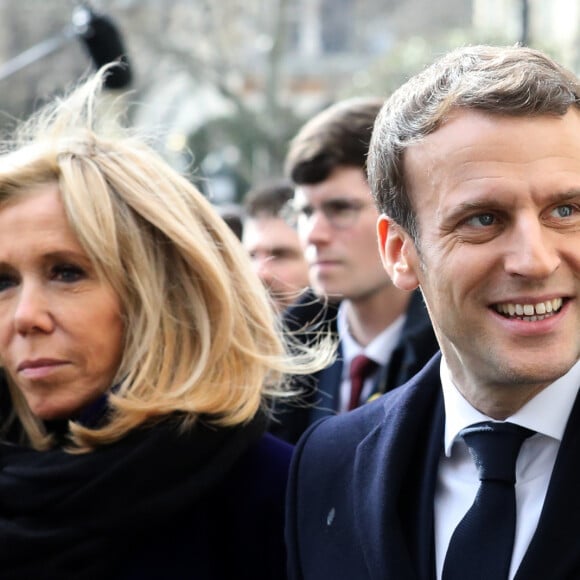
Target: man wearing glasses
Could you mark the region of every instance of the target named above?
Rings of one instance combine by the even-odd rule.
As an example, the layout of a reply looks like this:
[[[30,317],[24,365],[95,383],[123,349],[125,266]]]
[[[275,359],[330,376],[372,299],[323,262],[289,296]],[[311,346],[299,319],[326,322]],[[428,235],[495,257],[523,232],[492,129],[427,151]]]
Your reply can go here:
[[[296,225],[309,267],[310,286],[321,304],[307,337],[319,330],[336,333],[339,340],[339,351],[336,363],[303,383],[304,392],[299,405],[279,413],[280,424],[272,430],[293,443],[307,427],[322,416],[350,411],[381,393],[400,385],[422,368],[438,348],[421,295],[397,289],[386,274],[379,256],[376,231],[378,212],[374,205],[366,175],[366,158],[374,121],[383,103],[379,98],[357,98],[340,102],[323,111],[306,123],[291,142],[286,162],[286,172],[295,185],[295,194],[288,207],[287,215]],[[312,316],[313,304],[306,299],[286,313],[289,325],[294,328],[304,327]],[[339,302],[338,313],[326,304]]]

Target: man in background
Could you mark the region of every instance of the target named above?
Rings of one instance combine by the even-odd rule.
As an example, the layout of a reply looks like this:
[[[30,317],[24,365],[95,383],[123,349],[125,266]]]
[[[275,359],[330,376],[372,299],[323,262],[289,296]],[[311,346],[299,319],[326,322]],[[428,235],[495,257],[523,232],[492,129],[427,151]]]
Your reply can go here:
[[[283,180],[278,180],[263,185],[248,192],[244,200],[245,217],[242,239],[243,245],[248,252],[256,272],[269,291],[277,309],[281,312],[296,300],[308,285],[308,268],[296,230],[283,219],[282,212],[288,201],[293,197],[294,191],[291,184]]]
[[[374,121],[384,101],[373,98],[357,98],[339,102],[320,113],[306,123],[291,142],[286,161],[286,172],[295,185],[292,211],[308,264],[310,286],[323,305],[313,327],[304,332],[310,338],[318,331],[335,333],[340,341],[336,363],[302,383],[304,391],[300,402],[277,413],[279,422],[271,431],[294,443],[308,426],[321,417],[352,410],[376,395],[400,385],[422,368],[438,348],[420,293],[401,290],[394,286],[381,263],[375,231],[378,216],[366,177],[366,159]],[[292,328],[304,327],[312,316],[311,298],[291,308],[285,317]],[[324,304],[339,301],[338,312]]]

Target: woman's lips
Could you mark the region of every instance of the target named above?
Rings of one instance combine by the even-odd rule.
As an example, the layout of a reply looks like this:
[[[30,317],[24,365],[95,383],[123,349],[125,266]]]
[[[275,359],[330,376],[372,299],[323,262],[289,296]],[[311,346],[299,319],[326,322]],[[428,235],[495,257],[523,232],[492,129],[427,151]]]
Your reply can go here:
[[[50,374],[64,365],[67,364],[66,361],[51,359],[36,359],[34,360],[30,360],[24,361],[18,365],[17,370],[21,375],[30,378],[42,378]]]

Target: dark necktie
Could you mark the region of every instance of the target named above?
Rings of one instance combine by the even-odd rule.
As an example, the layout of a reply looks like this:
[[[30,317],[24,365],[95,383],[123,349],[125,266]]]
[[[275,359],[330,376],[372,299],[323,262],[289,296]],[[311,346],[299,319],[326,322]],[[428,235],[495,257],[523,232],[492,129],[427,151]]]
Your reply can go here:
[[[461,433],[479,470],[480,485],[474,503],[460,522],[453,533],[445,559],[442,580],[504,580],[508,577],[514,542],[516,514],[515,485],[515,464],[521,446],[524,440],[535,432],[510,423],[484,422],[464,429]]]
[[[378,365],[376,362],[364,355],[357,355],[351,362],[349,375],[351,386],[348,410],[352,410],[358,406],[365,379],[376,369]]]

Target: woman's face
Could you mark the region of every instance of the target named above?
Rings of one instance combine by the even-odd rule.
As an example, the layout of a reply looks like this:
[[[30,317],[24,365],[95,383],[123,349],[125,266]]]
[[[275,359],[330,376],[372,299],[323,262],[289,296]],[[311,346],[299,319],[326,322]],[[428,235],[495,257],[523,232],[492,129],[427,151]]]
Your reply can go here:
[[[120,300],[110,285],[99,278],[91,262],[79,243],[67,221],[57,185],[52,183],[36,187],[24,197],[0,210],[0,363],[25,398],[34,415],[44,420],[72,417],[110,388],[122,357],[123,325]]]

